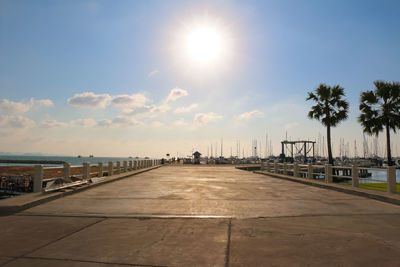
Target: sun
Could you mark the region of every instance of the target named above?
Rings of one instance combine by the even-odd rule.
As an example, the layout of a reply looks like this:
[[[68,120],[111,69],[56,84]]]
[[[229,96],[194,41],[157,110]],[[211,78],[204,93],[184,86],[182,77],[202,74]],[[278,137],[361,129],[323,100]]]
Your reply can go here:
[[[222,50],[222,40],[221,36],[215,28],[211,27],[203,26],[195,29],[188,34],[186,40],[186,52],[189,57],[195,61],[200,62],[207,63],[216,61],[221,54]]]
[[[177,69],[177,73],[184,76],[201,80],[201,79],[213,77],[220,79],[222,75],[231,71],[236,65],[238,46],[238,34],[234,26],[221,18],[217,16],[213,16],[209,14],[201,16],[189,16],[174,23],[165,31],[168,35],[169,39],[168,55],[171,63]]]

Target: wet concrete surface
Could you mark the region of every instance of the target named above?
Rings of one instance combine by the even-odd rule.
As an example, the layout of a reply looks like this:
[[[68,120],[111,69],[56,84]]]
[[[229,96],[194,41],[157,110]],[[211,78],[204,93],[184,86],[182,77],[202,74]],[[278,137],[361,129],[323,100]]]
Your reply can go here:
[[[356,196],[277,179],[235,169],[231,166],[166,166],[158,169],[46,203],[12,216],[0,217],[0,261],[8,262],[7,266],[101,266],[105,264],[153,266],[341,266],[393,266],[398,261],[396,256],[400,251],[400,207],[394,205]]]

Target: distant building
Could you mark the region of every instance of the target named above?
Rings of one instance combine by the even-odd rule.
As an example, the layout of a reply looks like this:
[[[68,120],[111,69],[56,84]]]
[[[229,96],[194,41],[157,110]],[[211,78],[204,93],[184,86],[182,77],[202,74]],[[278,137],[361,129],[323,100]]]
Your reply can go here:
[[[200,159],[201,153],[197,151],[193,153],[193,164],[200,164]]]

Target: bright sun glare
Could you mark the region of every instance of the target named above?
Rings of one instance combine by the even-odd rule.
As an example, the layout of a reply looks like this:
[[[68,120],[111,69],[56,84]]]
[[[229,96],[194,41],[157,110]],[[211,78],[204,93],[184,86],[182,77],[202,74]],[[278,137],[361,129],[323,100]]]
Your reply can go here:
[[[204,63],[208,62],[212,62],[216,60],[221,53],[222,47],[222,42],[220,34],[214,29],[210,27],[199,27],[193,31],[188,34],[186,42],[186,49],[187,53],[193,60]]]

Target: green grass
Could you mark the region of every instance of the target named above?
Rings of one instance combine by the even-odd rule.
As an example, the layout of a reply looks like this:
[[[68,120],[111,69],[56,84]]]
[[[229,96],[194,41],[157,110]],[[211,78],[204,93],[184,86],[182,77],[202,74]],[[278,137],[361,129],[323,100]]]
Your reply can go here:
[[[361,188],[372,189],[376,190],[387,191],[387,183],[359,183],[359,187]],[[400,192],[400,184],[399,182],[396,186],[396,191],[399,192]],[[342,182],[339,184],[351,185],[351,183],[347,182]]]

